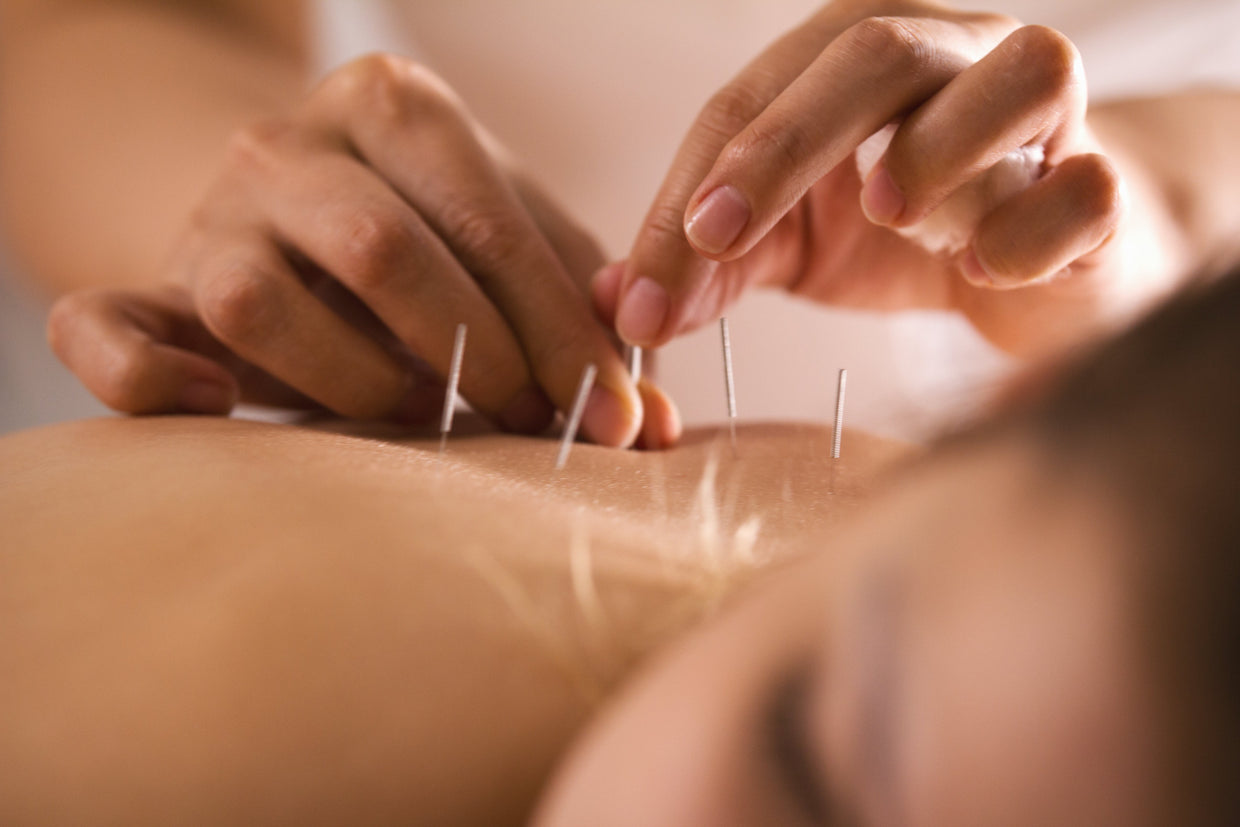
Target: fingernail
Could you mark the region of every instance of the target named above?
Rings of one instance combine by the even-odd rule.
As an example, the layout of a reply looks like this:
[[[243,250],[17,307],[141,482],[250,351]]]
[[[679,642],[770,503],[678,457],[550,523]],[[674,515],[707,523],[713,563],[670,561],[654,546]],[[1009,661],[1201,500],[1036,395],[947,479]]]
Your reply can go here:
[[[540,433],[548,427],[554,415],[555,409],[544,393],[536,387],[528,386],[517,394],[498,418],[499,424],[506,430],[519,433],[534,434]]]
[[[898,220],[905,210],[906,206],[905,198],[896,185],[890,174],[884,166],[878,165],[865,184],[861,196],[862,208],[870,222],[880,225],[889,226]]]
[[[723,185],[715,188],[699,205],[685,225],[686,235],[692,244],[701,251],[713,255],[721,254],[733,245],[750,220],[751,210],[746,198],[732,185]]]
[[[626,343],[641,346],[647,346],[656,338],[662,329],[668,312],[669,298],[666,289],[648,277],[640,277],[629,289],[621,300],[616,321],[616,330]]]
[[[187,383],[181,390],[178,401],[178,406],[181,411],[211,414],[224,414],[230,412],[237,400],[237,392],[235,388],[221,383],[205,380],[194,380]]]
[[[640,426],[640,415],[616,393],[602,385],[596,385],[591,392],[587,402],[582,421],[582,428],[586,436],[596,444],[615,447],[626,447],[634,441]]]
[[[962,256],[960,266],[963,276],[968,283],[975,287],[992,288],[996,286],[996,282],[992,274],[983,266],[974,250],[969,247]]]

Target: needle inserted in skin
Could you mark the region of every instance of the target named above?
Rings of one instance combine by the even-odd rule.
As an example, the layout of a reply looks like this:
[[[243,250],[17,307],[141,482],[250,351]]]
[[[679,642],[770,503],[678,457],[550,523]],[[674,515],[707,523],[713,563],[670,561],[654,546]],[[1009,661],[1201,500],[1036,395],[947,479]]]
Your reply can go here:
[[[729,326],[727,318],[722,316],[720,323],[724,365],[724,373],[728,412],[731,444],[733,456],[737,456],[737,445],[736,422],[737,414]]]
[[[628,346],[627,355],[628,369],[634,384],[640,382],[642,375],[642,369],[643,351],[640,346]]]
[[[583,415],[589,396],[594,384],[597,373],[597,367],[593,364],[588,364],[583,372],[571,412],[565,427],[555,465],[556,471],[561,470],[565,467]]]
[[[456,330],[440,427],[440,434],[439,453],[443,454],[446,449],[448,437],[452,427],[460,378],[467,331],[467,326],[463,322],[457,326]]]
[[[847,376],[847,369],[841,369],[838,376],[837,393],[832,450],[832,459],[840,458],[841,445]]]

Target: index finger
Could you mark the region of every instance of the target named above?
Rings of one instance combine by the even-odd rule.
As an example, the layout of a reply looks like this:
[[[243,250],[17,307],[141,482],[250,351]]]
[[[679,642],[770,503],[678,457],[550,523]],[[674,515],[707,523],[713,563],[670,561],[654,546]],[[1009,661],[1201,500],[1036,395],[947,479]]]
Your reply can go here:
[[[331,127],[342,128],[349,145],[409,203],[446,246],[498,310],[518,340],[536,382],[562,412],[570,409],[582,371],[589,363],[597,366],[598,380],[582,425],[591,439],[606,445],[629,445],[635,439],[641,420],[641,399],[619,355],[554,250],[484,145],[481,135],[458,101],[438,80],[412,62],[378,56],[359,63],[352,77],[344,77],[338,86],[324,91],[324,103],[340,95],[349,99],[349,106],[327,106],[327,112],[317,115]],[[489,378],[466,363],[462,387],[476,387]]]
[[[842,23],[839,12],[830,11],[816,15],[777,40],[707,102],[679,148],[670,169],[637,235],[623,279],[615,324],[618,335],[628,344],[651,348],[663,344],[679,332],[687,314],[719,264],[700,255],[687,242],[682,224],[688,202],[728,142],[769,105],[812,61]]]

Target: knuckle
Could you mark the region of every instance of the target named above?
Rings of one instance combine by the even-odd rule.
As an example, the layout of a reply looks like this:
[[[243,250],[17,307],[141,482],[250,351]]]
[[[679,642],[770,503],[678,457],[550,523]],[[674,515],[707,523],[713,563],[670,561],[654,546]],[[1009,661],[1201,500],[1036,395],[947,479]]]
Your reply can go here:
[[[662,200],[650,212],[644,224],[642,233],[644,242],[655,248],[659,248],[669,243],[686,243],[684,227],[684,208]]]
[[[280,299],[278,285],[270,275],[252,266],[230,265],[222,269],[207,281],[200,300],[200,313],[205,324],[224,341],[248,343],[260,340],[266,331],[276,325],[283,310]]]
[[[370,113],[386,120],[401,122],[412,120],[422,121],[454,118],[457,113],[456,101],[449,88],[439,77],[423,65],[405,57],[384,53],[374,53],[355,60],[336,72],[332,88],[337,98],[349,106],[360,106]]]
[[[704,106],[698,120],[699,126],[718,137],[726,139],[730,138],[738,133],[765,109],[765,97],[755,89],[745,84],[734,83],[716,92]]]
[[[754,158],[766,158],[784,174],[797,171],[812,153],[811,140],[803,127],[795,122],[785,120],[774,124],[763,118],[753,123],[742,138],[726,149],[723,155],[726,163],[740,165]]]
[[[843,42],[851,52],[863,60],[891,71],[901,72],[910,70],[924,62],[930,47],[925,39],[910,27],[908,21],[895,17],[869,17],[853,25],[842,36]]]
[[[1075,46],[1067,36],[1049,27],[1037,25],[1029,25],[1017,29],[1010,37],[1020,56],[1022,64],[1035,73],[1040,86],[1052,93],[1056,93],[1079,83],[1083,77],[1080,56]]]
[[[363,209],[354,213],[340,228],[341,277],[360,291],[381,289],[400,273],[401,267],[413,245],[411,236],[400,217],[384,209]]]
[[[487,262],[504,262],[509,263],[528,259],[528,232],[512,217],[498,210],[490,210],[471,203],[459,203],[445,207],[440,217],[445,226],[452,245],[463,251],[471,258],[479,258]]]

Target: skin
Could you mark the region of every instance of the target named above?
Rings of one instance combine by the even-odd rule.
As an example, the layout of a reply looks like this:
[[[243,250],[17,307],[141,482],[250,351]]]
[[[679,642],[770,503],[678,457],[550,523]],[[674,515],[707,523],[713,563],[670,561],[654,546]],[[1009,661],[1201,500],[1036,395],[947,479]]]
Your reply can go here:
[[[463,393],[479,411],[513,430],[539,430],[555,408],[565,411],[587,362],[601,370],[583,428],[599,444],[667,446],[680,436],[675,408],[654,385],[634,388],[608,335],[613,327],[627,342],[654,346],[715,316],[747,289],[766,284],[828,304],[892,310],[926,306],[962,311],[990,340],[1015,353],[1037,357],[1113,326],[1205,265],[1235,262],[1240,210],[1220,196],[1240,186],[1240,165],[1230,147],[1240,119],[1236,94],[1198,94],[1089,109],[1076,49],[1057,32],[922,2],[838,0],[776,42],[707,103],[673,163],[625,264],[604,268],[597,244],[537,189],[433,73],[398,56],[375,56],[340,68],[310,90],[305,4],[293,2],[74,3],[7,0],[0,4],[1,193],[14,245],[54,292],[93,285],[105,291],[68,297],[53,312],[50,335],[59,354],[98,397],[123,412],[227,412],[239,398],[326,408],[343,416],[418,421],[438,394],[457,321],[471,323]],[[969,228],[969,253],[946,260],[891,232],[919,219],[1008,150],[1027,144],[1047,150],[1046,175]],[[748,215],[737,241],[713,245],[698,209],[721,187],[739,197]],[[868,182],[860,181],[849,155],[869,133],[902,116],[895,141]]]
[[[663,653],[590,728],[561,768],[534,822],[541,827],[568,825],[907,825],[911,827],[1158,824],[1157,721],[1136,633],[1129,580],[1132,564],[1116,513],[1077,483],[1049,489],[1029,446],[1012,441],[937,457],[884,495],[822,554],[764,584],[734,611]],[[798,687],[785,707],[790,678]]]
[[[934,308],[960,311],[992,342],[1013,354],[1039,358],[1123,322],[1219,256],[1235,262],[1234,236],[1240,212],[1206,194],[1234,192],[1239,168],[1224,148],[1240,118],[1240,95],[1220,93],[1087,108],[1086,80],[1075,48],[1062,33],[991,14],[962,13],[940,3],[875,0],[832,2],[766,50],[708,102],[682,144],[626,260],[602,272],[594,283],[595,299],[626,342],[653,347],[714,318],[749,286],[772,285],[823,303],[872,309]],[[970,242],[960,252],[935,253],[890,231],[915,227],[1006,155],[1027,146],[1046,152],[1041,175],[1028,189],[992,205],[970,224],[955,228]],[[850,156],[865,139],[892,122],[898,125],[893,142],[863,182]],[[1157,132],[1140,137],[1135,129],[1159,109],[1163,117]]]
[[[431,441],[337,422],[314,430],[225,420],[169,419],[86,421],[0,440],[5,541],[0,559],[0,753],[0,812],[6,824],[178,823],[188,819],[234,823],[523,824],[555,764],[561,765],[534,818],[537,825],[681,824],[1136,825],[1159,822],[1158,718],[1133,606],[1131,545],[1107,499],[1076,478],[1049,485],[1030,446],[1008,438],[936,455],[876,490],[874,470],[907,453],[896,446],[848,433],[843,460],[825,475],[830,432],[805,426],[758,426],[741,431],[742,458],[731,463],[719,434],[694,432],[670,454],[619,453],[578,445],[565,472],[550,472],[552,444],[496,435],[457,436],[442,459]],[[694,503],[710,455],[722,460],[716,490],[725,537],[753,512],[762,515],[760,578],[748,557],[704,542]],[[682,638],[725,595],[747,581],[722,615]],[[573,562],[575,536],[589,542],[589,576]],[[585,735],[561,762],[564,749],[585,724]]]
[[[909,452],[901,445],[847,433],[840,462],[830,461],[831,431],[815,426],[749,426],[741,429],[738,460],[715,430],[690,432],[681,447],[660,455],[576,445],[565,471],[553,472],[554,443],[495,434],[463,418],[442,458],[435,439],[395,428],[335,421],[304,429],[208,417],[88,420],[1,439],[0,653],[0,823],[21,824],[523,824],[549,772],[571,737],[638,662],[705,616],[760,569],[803,557],[860,507],[881,469]],[[755,544],[729,542],[754,514],[762,517]],[[714,489],[699,489],[712,457],[718,462]]]

